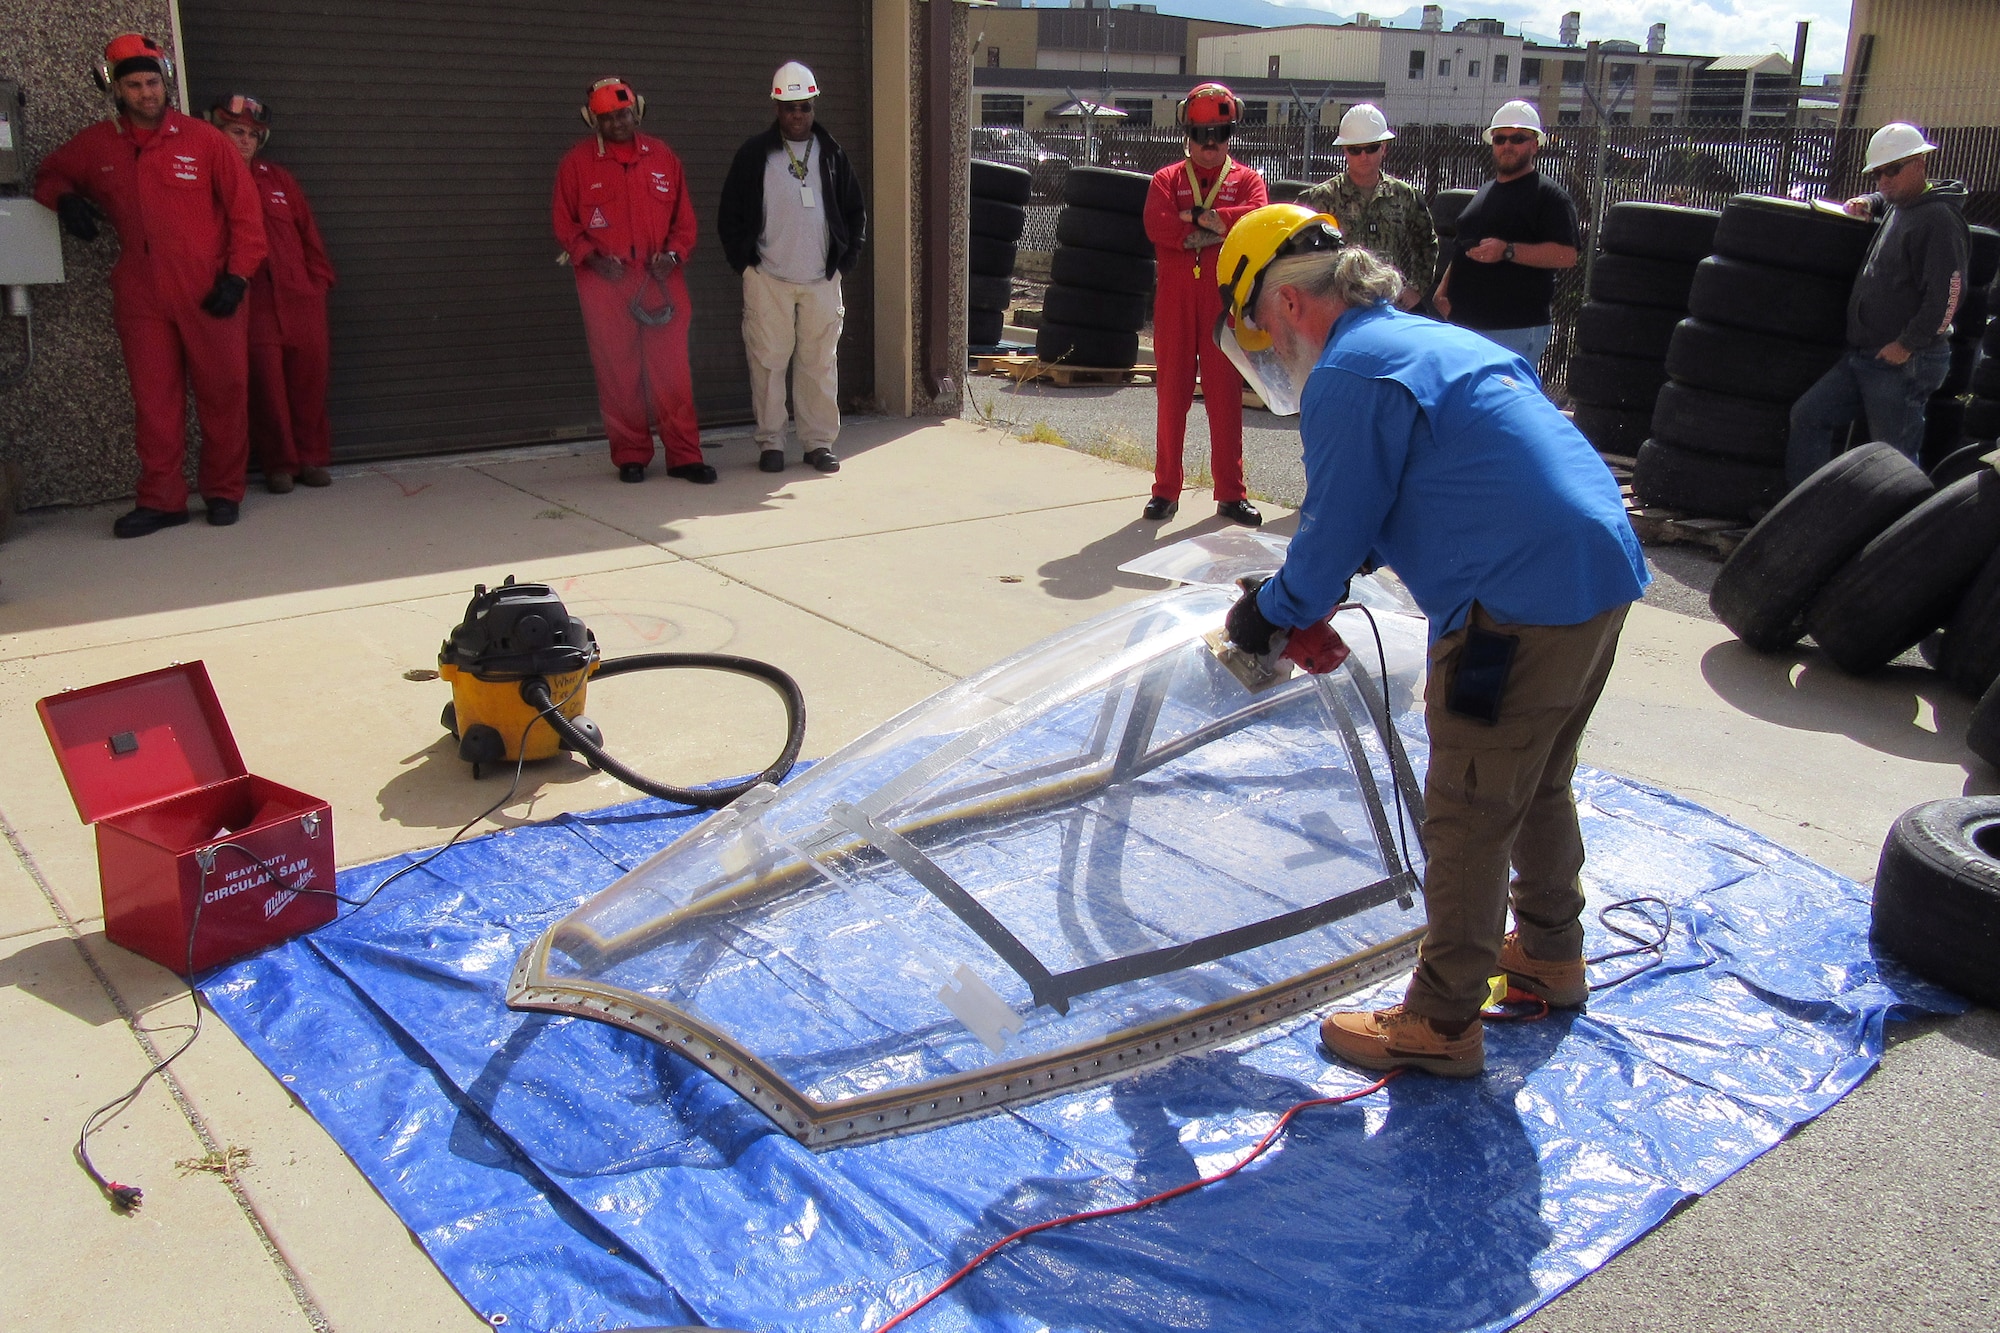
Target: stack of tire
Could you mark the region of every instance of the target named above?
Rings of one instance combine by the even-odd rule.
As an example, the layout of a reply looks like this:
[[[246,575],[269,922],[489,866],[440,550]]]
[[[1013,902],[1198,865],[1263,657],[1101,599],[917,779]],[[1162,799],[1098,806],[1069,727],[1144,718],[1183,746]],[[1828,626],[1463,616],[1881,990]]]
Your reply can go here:
[[[1568,365],[1567,389],[1577,427],[1600,453],[1631,458],[1650,436],[1656,397],[1667,380],[1666,357],[1675,328],[1688,313],[1688,301],[1699,263],[1713,251],[1719,212],[1662,204],[1625,202],[1612,205],[1606,212],[1586,302],[1580,309],[1576,325],[1576,349]]]
[[[1716,228],[1713,255],[1698,264],[1688,299],[1690,316],[1674,329],[1665,363],[1669,380],[1656,399],[1650,438],[1640,449],[1633,474],[1633,489],[1641,502],[1710,517],[1747,519],[1775,504],[1785,490],[1784,466],[1791,405],[1842,355],[1848,294],[1873,235],[1873,224],[1784,199],[1739,194],[1725,205]]]
[[[1984,391],[1978,395],[1990,402],[2000,398],[2000,361],[1986,355],[1986,369],[1980,369],[1983,335],[1987,334],[1990,321],[1990,286],[2000,268],[2000,232],[1982,226],[1969,227],[1970,249],[1967,290],[1962,297],[1950,339],[1951,362],[1946,378],[1926,405],[1925,436],[1919,460],[1928,469],[1961,447],[1962,441],[1973,433],[1967,429],[1968,404],[1963,398],[1978,376]],[[2000,403],[1978,411],[1976,422],[1990,431]],[[1985,341],[2000,342],[2000,336]]]
[[[1155,274],[1154,247],[1144,231],[1142,216],[1152,179],[1147,175],[1105,168],[1074,167],[1063,185],[1064,206],[1057,220],[1057,243],[1036,342],[1036,356],[1040,361],[1087,368],[1127,369],[1137,363],[1140,331],[1150,319]]]
[[[1784,651],[1807,633],[1837,666],[1855,675],[1877,671],[1942,628],[1930,659],[1955,688],[1980,701],[1971,716],[1968,745],[1988,761],[2000,766],[2000,471],[1979,466],[1954,479],[1932,478],[1890,445],[1875,442],[1840,455],[1787,495],[1754,527],[1720,570],[1709,601],[1718,618],[1749,647],[1764,652]]]
[[[1452,256],[1453,246],[1457,232],[1457,219],[1478,192],[1475,190],[1454,188],[1439,191],[1430,201],[1429,207],[1433,223],[1439,242],[1439,250],[1436,271],[1431,275],[1425,292],[1427,309],[1438,284],[1442,282]],[[1416,276],[1405,275],[1409,281],[1416,282]]]
[[[1003,163],[974,159],[971,164],[971,195],[969,221],[968,345],[973,348],[992,348],[1001,342],[1011,298],[1012,277],[1018,241],[1026,225],[1026,208],[1032,189],[1032,176],[1027,170]]]

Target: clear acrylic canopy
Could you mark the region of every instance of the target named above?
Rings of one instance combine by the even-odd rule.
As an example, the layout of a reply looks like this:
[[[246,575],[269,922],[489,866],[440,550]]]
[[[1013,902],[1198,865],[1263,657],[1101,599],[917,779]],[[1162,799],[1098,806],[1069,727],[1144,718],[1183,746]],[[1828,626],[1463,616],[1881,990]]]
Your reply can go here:
[[[1357,599],[1382,609],[1341,611],[1334,624],[1355,651],[1344,667],[1250,694],[1208,647],[1235,595],[1218,571],[1279,564],[1283,544],[1247,559],[1245,549],[1185,551],[1171,576],[1188,581],[1068,630],[936,694],[778,788],[757,788],[589,900],[539,938],[516,967],[509,1004],[594,1017],[644,1034],[709,1068],[801,1141],[818,1148],[940,1123],[1097,1081],[1243,1035],[1407,968],[1422,932],[1418,790],[1394,723],[1409,711],[1425,659],[1426,625],[1383,589],[1357,578]]]

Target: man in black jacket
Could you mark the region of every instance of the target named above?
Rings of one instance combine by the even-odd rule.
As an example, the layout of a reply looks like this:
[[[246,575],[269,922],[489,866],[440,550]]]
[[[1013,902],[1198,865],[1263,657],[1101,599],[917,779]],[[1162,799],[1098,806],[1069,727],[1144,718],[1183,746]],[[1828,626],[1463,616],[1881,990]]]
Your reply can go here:
[[[1858,417],[1866,418],[1869,439],[1885,441],[1915,459],[1923,441],[1926,404],[1949,373],[1949,338],[1968,277],[1969,236],[1962,212],[1968,193],[1960,182],[1927,180],[1927,155],[1935,150],[1916,126],[1896,121],[1877,130],[1870,141],[1864,173],[1877,184],[1877,192],[1846,201],[1850,215],[1883,219],[1851,291],[1847,316],[1847,349],[1841,360],[1799,398],[1792,408],[1786,466],[1788,484],[1797,486],[1833,456],[1836,435]]]
[[[786,371],[793,369],[791,392],[804,460],[822,473],[838,472],[840,464],[831,447],[839,432],[837,346],[844,317],[840,277],[854,268],[865,244],[867,213],[859,181],[838,142],[813,120],[817,81],[803,64],[788,61],[774,75],[772,96],[777,112],[775,125],[740,146],[725,181],[717,229],[728,263],[744,277],[743,336],[748,357],[761,470],[776,473],[785,469],[784,436],[787,418]]]

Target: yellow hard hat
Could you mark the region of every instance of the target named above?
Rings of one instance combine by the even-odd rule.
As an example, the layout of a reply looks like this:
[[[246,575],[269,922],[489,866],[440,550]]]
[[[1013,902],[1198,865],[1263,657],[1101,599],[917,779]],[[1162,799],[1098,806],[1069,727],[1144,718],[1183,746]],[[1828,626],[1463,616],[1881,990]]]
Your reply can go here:
[[[1281,203],[1260,208],[1239,219],[1226,236],[1217,269],[1225,318],[1232,324],[1238,344],[1246,351],[1259,351],[1270,347],[1270,334],[1255,327],[1248,314],[1255,309],[1265,271],[1275,260],[1290,255],[1343,248],[1344,242],[1336,217],[1295,204]]]

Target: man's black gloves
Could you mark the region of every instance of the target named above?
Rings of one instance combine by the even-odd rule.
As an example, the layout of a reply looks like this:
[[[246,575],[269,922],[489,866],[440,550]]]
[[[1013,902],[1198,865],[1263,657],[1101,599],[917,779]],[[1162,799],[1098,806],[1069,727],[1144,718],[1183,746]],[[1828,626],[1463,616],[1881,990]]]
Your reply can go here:
[[[99,233],[99,212],[82,194],[72,192],[61,196],[57,201],[56,210],[61,227],[79,240],[88,242],[96,239]]]
[[[218,277],[211,291],[201,302],[202,310],[217,318],[228,318],[236,311],[247,291],[247,279],[226,272]]]
[[[1264,656],[1270,652],[1272,636],[1283,628],[1265,618],[1258,604],[1258,593],[1267,579],[1244,580],[1244,594],[1230,609],[1225,622],[1225,631],[1230,642],[1239,648],[1256,656]]]

